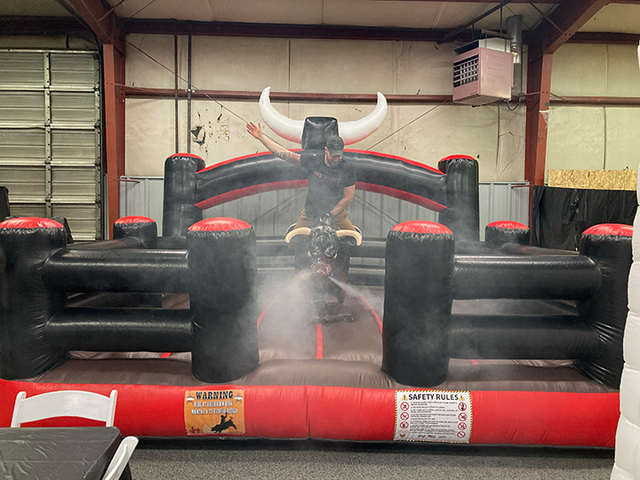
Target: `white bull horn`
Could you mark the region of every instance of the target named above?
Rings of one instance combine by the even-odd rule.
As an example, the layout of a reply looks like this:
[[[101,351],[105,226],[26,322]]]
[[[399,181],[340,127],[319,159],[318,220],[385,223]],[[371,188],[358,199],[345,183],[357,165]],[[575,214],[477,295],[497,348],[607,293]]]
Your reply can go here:
[[[290,243],[291,239],[296,236],[301,235],[309,235],[311,231],[312,230],[308,227],[300,227],[293,230],[286,235],[285,240],[286,243]]]
[[[269,94],[271,87],[267,87],[262,91],[259,103],[259,107],[261,115],[266,124],[277,134],[281,137],[285,139],[296,143],[301,144],[302,134],[304,125],[304,121],[298,120],[293,120],[277,112],[270,102]]]
[[[356,241],[356,246],[360,246],[362,242],[362,236],[359,232],[351,230],[338,230],[337,229],[336,234],[338,238],[341,238],[349,236],[353,237]]]
[[[339,134],[347,146],[362,140],[370,135],[377,130],[384,120],[387,112],[387,101],[383,94],[378,91],[376,108],[367,116],[359,120],[339,123]],[[269,127],[276,133],[283,138],[296,143],[301,144],[302,136],[304,125],[304,121],[291,119],[281,114],[274,109],[270,102],[269,94],[270,92],[270,87],[266,87],[262,92],[259,102],[259,106],[262,118]]]
[[[368,115],[360,120],[347,122],[339,122],[339,135],[343,140],[345,145],[349,145],[362,140],[370,135],[378,129],[384,120],[387,112],[387,104],[385,96],[379,92],[377,94],[377,104],[375,109]]]

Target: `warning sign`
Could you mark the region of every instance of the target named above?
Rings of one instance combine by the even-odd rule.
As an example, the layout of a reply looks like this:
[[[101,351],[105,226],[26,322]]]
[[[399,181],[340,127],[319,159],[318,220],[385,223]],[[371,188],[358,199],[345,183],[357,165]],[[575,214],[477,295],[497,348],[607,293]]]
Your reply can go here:
[[[241,435],[245,433],[244,410],[244,390],[189,390],[185,391],[184,412],[186,435]]]
[[[402,390],[397,390],[396,395],[396,409],[395,432],[394,440],[468,443],[470,438],[472,423],[471,393],[467,391]]]

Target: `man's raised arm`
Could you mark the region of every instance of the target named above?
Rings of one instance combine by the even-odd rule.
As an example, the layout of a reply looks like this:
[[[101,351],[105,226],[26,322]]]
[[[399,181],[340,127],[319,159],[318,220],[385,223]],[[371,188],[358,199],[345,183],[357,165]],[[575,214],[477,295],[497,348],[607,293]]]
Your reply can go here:
[[[267,137],[263,132],[260,122],[256,125],[250,121],[246,126],[247,132],[262,143],[267,149],[280,158],[288,162],[296,165],[300,165],[300,155],[287,149],[281,145]]]

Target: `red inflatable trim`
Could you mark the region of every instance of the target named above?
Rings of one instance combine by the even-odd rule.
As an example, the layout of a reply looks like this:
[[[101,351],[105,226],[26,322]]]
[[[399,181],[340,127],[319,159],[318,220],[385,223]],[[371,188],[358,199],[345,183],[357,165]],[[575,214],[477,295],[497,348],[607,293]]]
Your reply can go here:
[[[308,180],[293,180],[291,181],[283,181],[267,183],[242,188],[212,197],[195,204],[196,207],[203,210],[244,197],[264,192],[287,189],[304,188],[308,185]]]
[[[0,228],[13,229],[21,229],[44,228],[53,228],[62,229],[65,227],[58,222],[52,219],[35,217],[22,217],[6,220],[0,223]]]
[[[263,151],[265,152],[260,152],[243,156],[233,158],[210,166],[198,171],[197,173],[207,171],[213,169],[238,161],[246,159],[255,157],[259,157],[269,155],[273,155],[273,153],[269,151]],[[295,152],[302,152],[302,149],[290,149],[290,151]]]
[[[186,153],[177,153],[168,157],[168,158],[179,157],[187,157],[199,159],[205,161],[199,156],[194,154]]]
[[[316,323],[316,354],[315,358],[320,359],[324,358],[323,355],[323,339],[322,324],[318,323],[317,325]]]
[[[523,224],[519,222],[511,221],[497,221],[489,224],[486,226],[489,227],[498,228],[510,230],[528,230],[529,228],[528,226]]]
[[[412,233],[437,234],[452,234],[452,231],[444,225],[435,222],[423,221],[407,221],[396,225],[390,230],[394,231]]]
[[[385,154],[363,150],[358,150],[344,149],[345,152],[361,153],[362,154],[373,155],[397,160],[426,169],[438,174],[443,175],[443,173],[433,167],[398,156]],[[198,172],[201,172],[213,169],[233,162],[250,158],[263,156],[271,154],[273,153],[269,151],[262,152],[234,158],[208,167]],[[292,149],[289,151],[298,152],[302,152],[302,149]],[[454,156],[454,158],[460,158],[465,156]]]
[[[251,225],[241,220],[227,217],[216,217],[202,220],[190,226],[188,230],[191,231],[211,231],[215,232],[220,231],[242,230],[251,228]]]
[[[410,202],[436,212],[444,210],[447,207],[430,199],[389,187],[361,182],[356,182],[356,189],[370,192],[383,194],[389,196]]]
[[[596,225],[589,228],[583,232],[583,235],[599,235],[620,236],[633,237],[633,227],[629,225],[621,224],[599,224],[601,225]]]
[[[116,224],[124,224],[147,223],[156,223],[155,220],[145,216],[126,216],[128,217],[123,217],[115,221]]]
[[[405,163],[420,167],[441,175],[445,175],[443,173],[435,168],[428,165],[411,160],[403,157],[387,154],[378,153],[365,150],[346,150],[344,151],[371,155],[398,160],[399,160]]]
[[[246,437],[287,438],[314,438],[359,441],[390,441],[394,439],[395,417],[395,390],[348,387],[294,386],[238,386],[230,384],[196,387],[149,385],[89,384],[50,384],[0,380],[0,427],[9,427],[15,397],[19,391],[26,391],[28,396],[58,390],[84,390],[106,395],[113,389],[119,390],[114,424],[126,435],[173,437],[186,437],[184,414],[185,390],[215,390],[244,389]],[[565,446],[613,447],[619,415],[619,393],[581,393],[518,391],[471,391],[472,426],[470,444],[556,445]],[[90,422],[62,418],[45,421],[50,426],[86,425]],[[45,422],[34,422],[26,425],[35,426]]]
[[[465,155],[452,155],[445,157],[438,161],[441,162],[450,160],[455,159],[460,159],[460,158],[472,160],[476,161],[477,160],[473,157]]]

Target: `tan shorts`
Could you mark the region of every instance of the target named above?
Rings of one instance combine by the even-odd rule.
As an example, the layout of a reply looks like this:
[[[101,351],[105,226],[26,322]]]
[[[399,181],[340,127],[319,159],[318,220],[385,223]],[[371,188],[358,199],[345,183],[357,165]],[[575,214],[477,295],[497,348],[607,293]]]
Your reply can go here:
[[[339,230],[356,230],[355,228],[348,218],[346,209],[344,209],[336,215],[334,215],[333,220]],[[311,228],[316,218],[311,217],[307,217],[304,210],[303,210],[296,224],[295,228],[306,227]]]

